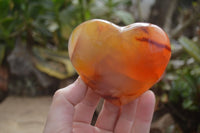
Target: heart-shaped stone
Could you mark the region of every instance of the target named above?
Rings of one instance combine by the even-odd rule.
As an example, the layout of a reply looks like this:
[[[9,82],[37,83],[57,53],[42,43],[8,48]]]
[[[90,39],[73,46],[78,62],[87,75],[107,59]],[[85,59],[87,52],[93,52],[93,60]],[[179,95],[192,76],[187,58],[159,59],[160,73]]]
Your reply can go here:
[[[137,23],[129,25],[124,27],[120,27],[114,24],[104,20],[94,19],[85,22],[81,24],[75,29],[71,35],[69,42],[69,53],[72,63],[84,82],[93,90],[107,100],[116,105],[122,105],[127,103],[135,99],[139,96],[146,91],[157,82],[163,74],[170,59],[171,53],[170,42],[167,35],[162,29],[155,25],[147,23]]]

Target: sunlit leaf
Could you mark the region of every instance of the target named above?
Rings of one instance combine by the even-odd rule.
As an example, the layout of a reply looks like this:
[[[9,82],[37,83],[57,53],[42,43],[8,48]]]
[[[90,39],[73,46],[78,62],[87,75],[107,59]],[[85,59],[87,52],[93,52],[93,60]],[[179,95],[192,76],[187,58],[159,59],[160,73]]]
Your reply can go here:
[[[70,59],[69,61],[68,52],[66,51],[54,51],[46,49],[38,48],[39,47],[34,47],[34,54],[35,56],[34,61],[36,68],[37,68],[41,71],[48,74],[49,75],[55,77],[59,79],[64,79],[74,75],[75,73],[75,71],[72,65]]]
[[[132,24],[134,22],[134,18],[133,18],[132,14],[131,14],[128,12],[120,10],[116,11],[114,13],[116,17],[117,17],[126,25]]]
[[[62,24],[68,24],[72,26],[72,21],[74,20],[77,22],[75,23],[80,23],[81,18],[80,15],[80,11],[79,7],[73,6],[75,5],[71,5],[61,11],[59,15],[59,18]]]
[[[104,1],[99,1],[97,0],[93,3],[92,4],[90,10],[90,11],[94,16],[99,17],[106,15],[109,11],[109,8],[105,5],[106,4],[102,2]]]
[[[55,32],[59,27],[59,25],[55,22],[53,22],[49,24],[48,29],[50,32]]]
[[[200,48],[196,45],[198,44],[196,44],[192,41],[186,37],[182,36],[183,37],[179,38],[179,41],[180,43],[183,47],[188,53],[189,54],[195,59],[199,62],[200,62]]]
[[[113,0],[113,6],[117,6],[121,4],[127,4],[132,2],[129,0]]]

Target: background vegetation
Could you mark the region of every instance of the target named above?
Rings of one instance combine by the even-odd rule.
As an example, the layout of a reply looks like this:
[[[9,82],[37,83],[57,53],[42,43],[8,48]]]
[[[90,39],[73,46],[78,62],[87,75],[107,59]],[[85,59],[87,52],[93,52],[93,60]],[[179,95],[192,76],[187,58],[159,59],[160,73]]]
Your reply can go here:
[[[0,91],[0,99],[3,100],[7,95],[34,96],[52,94],[58,88],[64,86],[72,81],[76,76],[75,72],[68,58],[67,44],[70,34],[75,27],[84,21],[95,18],[99,18],[108,20],[120,25],[126,25],[140,21],[148,22],[156,24],[163,28],[168,34],[171,41],[172,53],[172,57],[164,77],[159,83],[155,85],[152,89],[157,95],[157,103],[156,110],[159,119],[164,113],[170,113],[177,124],[174,127],[166,128],[166,132],[174,132],[195,133],[200,132],[200,45],[200,0],[170,0],[166,1],[162,0],[85,0],[6,0],[0,0]]]

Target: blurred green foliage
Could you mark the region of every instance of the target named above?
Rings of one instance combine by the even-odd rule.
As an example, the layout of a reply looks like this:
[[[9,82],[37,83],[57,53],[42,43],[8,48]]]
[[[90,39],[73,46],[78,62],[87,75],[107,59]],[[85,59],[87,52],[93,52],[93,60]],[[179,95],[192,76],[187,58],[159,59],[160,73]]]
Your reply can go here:
[[[192,41],[186,37],[183,36],[179,38],[179,41],[180,43],[187,52],[192,57],[197,60],[200,64],[200,50],[199,46]]]
[[[15,37],[20,36],[21,36],[27,41],[27,45],[32,45],[30,44],[36,43],[41,45],[45,45],[52,38],[54,33],[50,31],[49,26],[54,22],[60,24],[59,21],[58,17],[56,13],[60,5],[57,3],[52,1],[46,0],[33,0],[35,1],[27,0],[0,0],[0,2],[2,6],[0,6],[1,13],[0,20],[0,41],[1,41],[8,45],[8,44],[13,45],[15,40]],[[63,43],[64,43],[62,37],[59,36],[60,29],[59,28],[55,30],[56,37],[57,35],[59,39],[60,40],[58,40],[61,47],[62,47]]]
[[[171,89],[169,93],[169,99],[172,103],[177,104],[181,104],[183,109],[189,110],[192,111],[199,111],[200,107],[200,102],[199,104],[200,98],[199,96],[200,92],[200,68],[197,66],[192,66],[194,67],[189,67],[178,70],[177,69],[176,75],[177,73],[178,77],[176,80],[172,81]],[[196,70],[197,72],[197,73],[195,72]]]
[[[169,94],[169,99],[172,103],[177,104],[182,104],[182,108],[187,110],[194,111],[199,111],[200,109],[200,66],[199,68],[200,60],[200,48],[195,42],[191,40],[186,37],[183,36],[179,38],[179,42],[183,47],[188,54],[184,57],[185,56],[182,56],[183,64],[181,67],[174,71],[172,71],[174,75],[176,75],[177,78],[171,82],[171,88]]]
[[[126,7],[130,5],[131,0],[103,0],[101,1],[95,0],[37,0],[0,0],[0,53],[0,65],[1,65],[5,57],[7,51],[11,52],[16,45],[16,38],[20,38],[23,45],[26,45],[26,49],[34,53],[34,47],[37,46],[53,50],[58,50],[57,54],[65,49],[66,54],[68,40],[72,31],[76,26],[84,21],[94,18],[101,18],[120,23],[124,25],[129,24],[134,22],[133,16],[127,11],[118,7],[122,5]],[[61,65],[54,60],[54,63],[44,65],[47,60],[43,60],[43,62],[35,63],[36,67],[41,71],[60,79],[67,77],[73,73],[74,73],[74,70],[70,69],[72,65],[66,64],[62,61]],[[64,77],[59,70],[61,70],[63,65],[66,66],[67,73]],[[38,52],[38,56],[42,57],[41,52]],[[60,55],[60,58],[55,60],[63,60]],[[55,70],[55,66],[61,66],[56,69]],[[66,59],[65,61],[67,62],[70,60]],[[31,55],[35,56],[34,54]]]
[[[100,1],[96,0],[73,0],[75,1],[67,0],[14,0],[0,0],[0,12],[1,10],[0,19],[0,42],[10,48],[13,47],[16,36],[22,36],[27,43],[27,45],[31,45],[36,44],[45,46],[48,44],[54,45],[57,49],[67,49],[67,41],[69,37],[72,30],[80,23],[89,19],[96,18],[101,18],[121,22],[125,24],[129,24],[134,22],[133,16],[128,12],[124,10],[119,10],[117,6],[124,5],[128,6],[130,0],[104,0]]]

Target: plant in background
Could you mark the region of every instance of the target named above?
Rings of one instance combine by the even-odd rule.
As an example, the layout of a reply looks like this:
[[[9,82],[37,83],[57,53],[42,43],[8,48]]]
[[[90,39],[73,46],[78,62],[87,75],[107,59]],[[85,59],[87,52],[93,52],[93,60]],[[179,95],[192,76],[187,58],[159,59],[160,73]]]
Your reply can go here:
[[[39,80],[37,80],[41,82],[45,77],[38,73],[38,71],[45,73],[51,77],[54,77],[58,79],[64,79],[71,76],[75,74],[75,72],[68,58],[67,45],[68,40],[70,35],[72,31],[76,26],[84,21],[94,18],[101,18],[113,21],[116,23],[120,23],[124,25],[130,24],[134,21],[132,16],[126,9],[130,0],[123,1],[121,0],[105,0],[101,1],[105,8],[105,11],[103,7],[97,12],[101,14],[95,14],[97,9],[99,9],[99,1],[95,0],[78,0],[74,1],[66,0],[33,0],[35,1],[27,0],[0,0],[0,12],[1,10],[0,19],[0,66],[2,63],[6,64],[6,59],[10,67],[10,72],[15,75],[24,76],[30,73],[34,73]],[[47,85],[42,82],[41,85],[45,87]]]
[[[93,1],[95,2],[91,3],[91,7],[90,9],[91,15],[94,19],[94,17],[105,19],[111,21],[115,23],[124,25],[128,25],[132,23],[134,23],[134,18],[132,14],[130,13],[129,8],[130,7],[132,3],[131,0],[103,0],[101,1],[95,0]]]
[[[61,31],[62,26],[60,20],[59,11],[68,6],[66,4],[71,2],[63,1],[39,0],[33,0],[35,1],[27,0],[0,0],[0,12],[1,10],[0,19],[0,63],[6,65],[6,58],[9,65],[9,69],[11,73],[18,76],[15,80],[18,82],[22,82],[23,78],[25,82],[33,82],[31,89],[24,89],[27,91],[34,92],[34,96],[36,91],[31,91],[34,89],[38,89],[38,85],[36,86],[35,82],[39,83],[43,88],[47,88],[52,85],[55,81],[53,77],[59,79],[63,79],[71,76],[75,74],[75,72],[72,67],[68,58],[67,47],[67,40],[62,36]],[[24,87],[15,87],[16,92],[22,92],[21,88],[26,88]],[[12,86],[12,83],[8,85]],[[43,50],[42,53],[39,51]]]
[[[185,51],[181,51],[183,52],[177,57],[176,58],[171,60],[166,78],[171,76],[171,80],[169,77],[170,82],[167,82],[170,84],[170,88],[168,92],[169,94],[169,103],[167,103],[167,107],[169,107],[170,111],[177,121],[178,121],[184,132],[197,131],[197,127],[200,126],[199,120],[198,118],[200,111],[200,64],[199,66],[200,60],[200,47],[195,42],[191,40],[186,37],[183,36],[179,38],[179,42]],[[187,123],[188,124],[183,124],[183,123]]]
[[[59,50],[67,50],[67,42],[69,38],[71,32],[76,26],[82,22],[92,18],[102,18],[115,21],[118,23],[122,23],[126,25],[134,22],[132,15],[129,12],[125,10],[130,0],[123,1],[121,0],[103,0],[100,5],[102,5],[106,8],[101,8],[101,12],[99,9],[99,1],[95,0],[79,0],[75,1],[63,0],[33,0],[35,1],[27,0],[0,0],[0,10],[2,11],[0,17],[0,48],[1,52],[0,59],[1,63],[5,55],[6,51],[11,51],[13,48],[23,44],[25,46],[32,56],[36,56],[33,53],[33,47],[38,46],[48,48],[53,48]],[[36,67],[43,72],[48,72],[43,67]],[[17,38],[20,38],[21,42],[16,43]],[[97,9],[98,11],[99,14],[95,14]],[[120,7],[124,7],[121,10]],[[39,66],[44,66],[43,64]]]
[[[180,43],[183,47],[188,53],[191,57],[185,61],[182,67],[175,71],[177,76],[177,79],[173,81],[172,82],[172,88],[169,94],[169,100],[175,104],[182,103],[182,108],[187,110],[194,111],[199,111],[200,109],[200,65],[199,67],[200,59],[200,49],[197,44],[185,37],[181,37],[179,40]],[[194,61],[196,60],[197,62]]]
[[[63,37],[67,40],[69,39],[70,34],[75,27],[79,24],[87,20],[96,18],[108,20],[118,24],[127,25],[133,23],[134,21],[133,15],[127,10],[130,4],[131,0],[101,0],[103,1],[95,0],[76,0],[78,1],[73,1],[67,6],[61,10],[60,9],[60,14],[59,14],[61,26],[62,26],[61,31]]]
[[[197,112],[200,110],[200,102],[199,104],[200,98],[200,67],[196,65],[185,68],[183,68],[179,70],[178,69],[176,74],[178,75],[178,76],[176,80],[172,81],[171,89],[169,95],[169,100],[174,104],[180,104],[181,102],[181,108],[187,110]]]
[[[185,68],[185,78],[184,78],[187,84],[190,85],[191,89],[191,91],[189,92],[193,93],[191,100],[193,100],[193,102],[189,102],[189,100],[182,105],[184,105],[183,107],[185,108],[190,107],[190,108],[187,109],[199,111],[200,111],[200,78],[200,65],[199,67],[200,61],[200,47],[196,44],[199,42],[195,43],[195,42],[191,40],[186,37],[181,37],[179,40],[180,43],[190,56],[196,60],[198,62],[196,62],[189,67]],[[183,72],[181,77],[183,77],[184,72]],[[187,99],[186,97],[185,99]],[[191,107],[190,106],[191,104]]]

